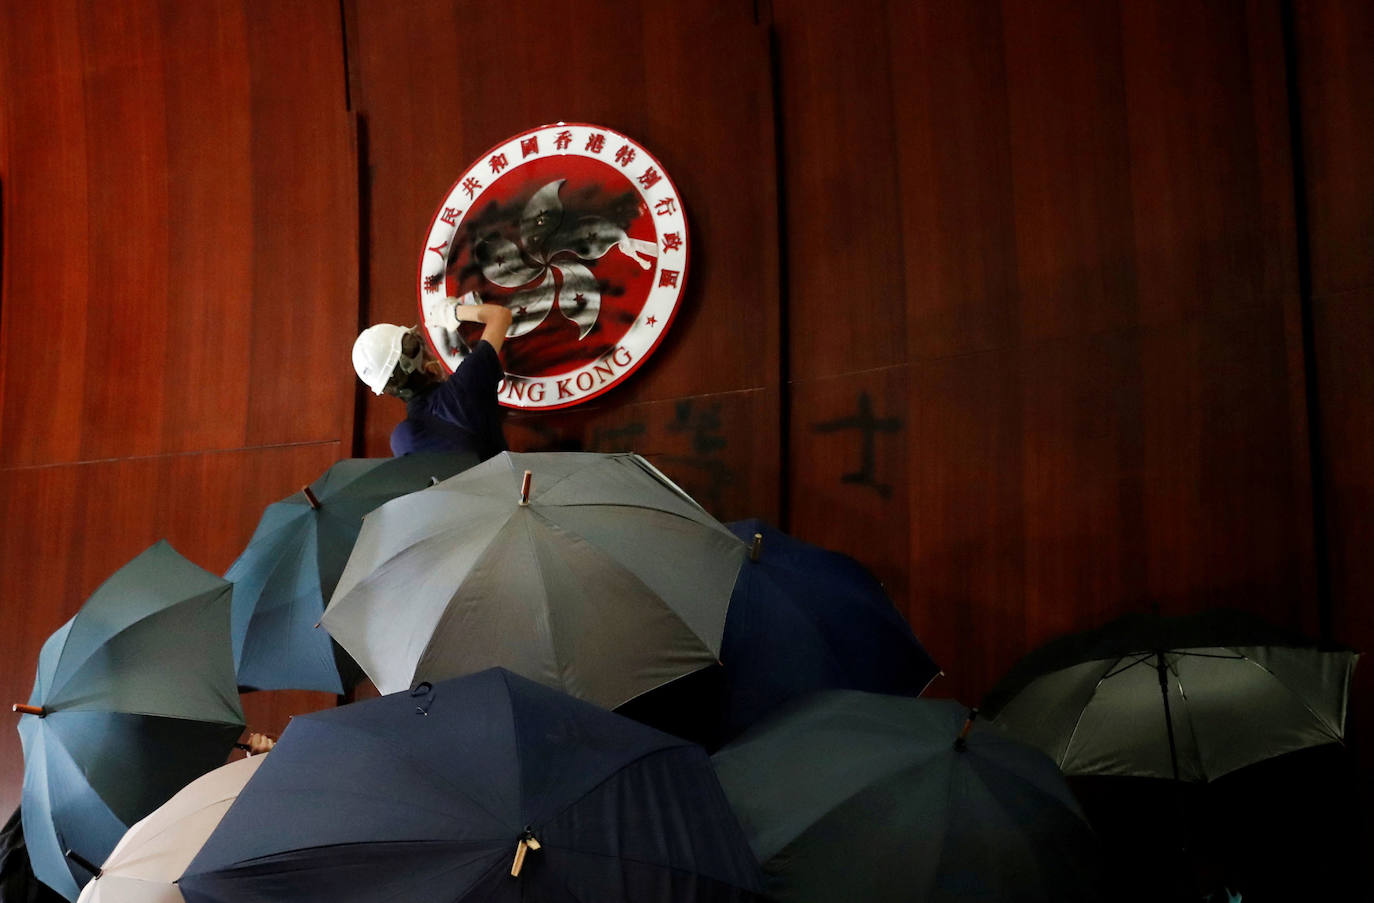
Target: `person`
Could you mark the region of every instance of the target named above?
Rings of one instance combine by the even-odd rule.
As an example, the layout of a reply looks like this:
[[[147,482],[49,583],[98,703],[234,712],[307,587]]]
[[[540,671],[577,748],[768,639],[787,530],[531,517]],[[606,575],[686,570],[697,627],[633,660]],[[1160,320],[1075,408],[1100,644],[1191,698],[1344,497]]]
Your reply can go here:
[[[425,326],[455,331],[462,322],[482,323],[484,328],[479,340],[451,375],[446,376],[442,362],[431,352],[418,326],[407,329],[393,324],[377,324],[363,331],[354,343],[352,358],[357,375],[376,395],[388,394],[406,402],[406,417],[390,434],[391,450],[396,457],[415,452],[472,453],[479,462],[508,449],[501,424],[497,388],[505,373],[499,354],[512,320],[512,312],[500,305],[484,303],[474,291],[459,298],[441,298],[425,303]]]

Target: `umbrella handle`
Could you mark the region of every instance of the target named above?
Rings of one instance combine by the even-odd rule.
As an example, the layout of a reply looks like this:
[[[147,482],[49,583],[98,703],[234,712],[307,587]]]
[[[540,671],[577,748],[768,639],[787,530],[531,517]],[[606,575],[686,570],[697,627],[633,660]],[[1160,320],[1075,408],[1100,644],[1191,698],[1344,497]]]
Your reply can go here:
[[[70,860],[97,878],[101,877],[104,870],[70,849],[65,849],[63,856]]]
[[[12,711],[42,717],[46,716],[46,711],[43,707],[17,703],[12,705]]]
[[[958,736],[955,741],[955,748],[962,751],[966,748],[967,742],[967,738],[971,731],[975,720],[977,718],[979,711],[977,707],[969,709],[969,713]]]

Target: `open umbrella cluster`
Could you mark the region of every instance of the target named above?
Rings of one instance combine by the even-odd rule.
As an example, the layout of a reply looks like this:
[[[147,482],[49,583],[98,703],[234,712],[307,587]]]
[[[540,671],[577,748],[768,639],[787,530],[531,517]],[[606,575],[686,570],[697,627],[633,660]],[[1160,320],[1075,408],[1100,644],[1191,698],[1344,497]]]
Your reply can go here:
[[[877,582],[854,560],[801,542],[756,520],[723,526],[663,474],[635,454],[503,454],[482,463],[437,456],[342,461],[299,494],[268,507],[248,547],[221,580],[159,544],[119,571],[43,648],[33,695],[20,709],[26,764],[23,816],[35,873],[67,898],[91,901],[366,900],[1026,900],[1097,900],[1102,888],[1097,841],[1063,780],[1053,744],[982,727],[957,703],[917,698],[939,671]],[[295,717],[270,755],[219,767],[244,724],[236,690],[319,689],[345,693],[365,674],[383,696]],[[1344,713],[1326,709],[1326,728],[1339,732]],[[1046,733],[1060,722],[1027,714]],[[1033,679],[1041,705],[1053,694]]]

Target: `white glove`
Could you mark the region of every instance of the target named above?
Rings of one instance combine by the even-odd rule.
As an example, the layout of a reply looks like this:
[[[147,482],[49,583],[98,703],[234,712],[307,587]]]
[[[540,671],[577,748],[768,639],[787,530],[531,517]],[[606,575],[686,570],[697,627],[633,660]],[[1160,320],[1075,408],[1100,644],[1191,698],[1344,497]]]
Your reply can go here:
[[[458,316],[458,306],[463,305],[480,305],[482,301],[480,295],[474,290],[455,299],[443,296],[425,299],[424,304],[424,318],[426,327],[438,329],[456,330],[465,319]]]

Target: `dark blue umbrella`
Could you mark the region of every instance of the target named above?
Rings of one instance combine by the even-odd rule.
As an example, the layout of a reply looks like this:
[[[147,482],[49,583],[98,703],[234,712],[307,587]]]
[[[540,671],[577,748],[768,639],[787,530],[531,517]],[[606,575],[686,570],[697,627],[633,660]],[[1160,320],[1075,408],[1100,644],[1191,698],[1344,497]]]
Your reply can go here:
[[[294,689],[342,693],[362,676],[359,667],[322,629],[315,629],[360,533],[364,516],[388,500],[428,487],[434,479],[443,480],[478,462],[475,455],[418,454],[394,458],[366,458],[341,460],[300,492],[267,506],[249,544],[224,576],[233,583],[233,652],[239,686],[245,690]]]
[[[873,575],[852,558],[801,541],[755,518],[726,525],[730,530],[755,548],[750,560],[740,570],[728,613],[720,652],[728,687],[727,732],[733,735],[752,724],[772,708],[796,696],[823,689],[848,689],[899,695],[919,695],[940,671]]]
[[[182,558],[167,542],[159,542],[122,567],[94,592],[77,614],[46,641],[39,656],[35,685],[19,726],[26,761],[22,813],[24,835],[36,876],[72,901],[93,873],[77,861],[102,862],[131,825],[148,815],[188,782],[223,763],[245,724],[234,680],[229,640],[230,583]],[[78,857],[68,862],[68,849]]]
[[[732,901],[752,899],[759,881],[756,863],[702,749],[498,668],[412,690],[295,718],[178,882],[189,903],[209,901],[486,901]]]
[[[718,666],[679,679],[617,707],[618,712],[652,726],[693,740],[712,750],[750,726],[774,708],[800,695],[827,689],[846,689],[917,697],[941,671],[871,573],[851,557],[803,542],[755,518],[725,525],[752,548],[750,556],[738,572],[724,626]]]

